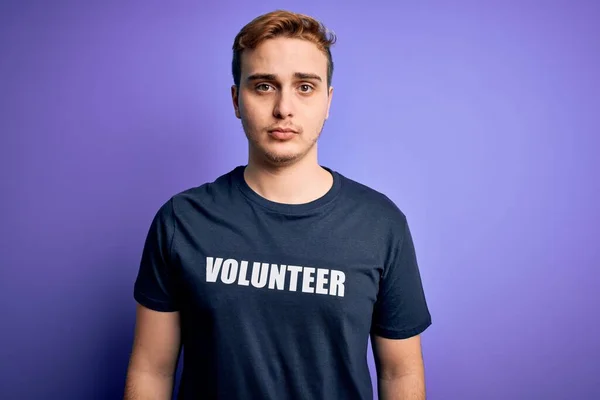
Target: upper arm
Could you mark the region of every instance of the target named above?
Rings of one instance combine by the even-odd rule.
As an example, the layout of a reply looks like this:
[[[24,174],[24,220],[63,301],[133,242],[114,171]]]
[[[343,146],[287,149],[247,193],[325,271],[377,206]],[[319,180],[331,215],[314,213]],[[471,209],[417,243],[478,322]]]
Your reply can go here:
[[[173,201],[172,199],[162,206],[155,216],[147,233],[140,264],[134,287],[134,296],[137,302],[136,307],[136,321],[134,342],[130,368],[138,372],[148,372],[171,376],[175,371],[181,343],[179,305],[177,299],[177,279],[176,264],[173,260],[172,247],[175,231]]]
[[[405,216],[401,213],[402,219],[397,222],[394,229],[386,265],[386,269],[382,275],[376,303],[374,309],[371,331],[371,342],[378,375],[382,379],[423,372],[423,361],[420,334],[431,325],[431,318],[422,283],[414,245],[411,233]]]
[[[425,295],[418,264],[412,236],[405,217],[403,217],[394,227],[390,241],[389,253],[386,260],[386,265],[379,284],[379,290],[373,312],[371,333],[382,338],[395,339],[407,339],[420,334],[432,324],[431,317]]]
[[[390,379],[410,374],[415,374],[422,375],[424,371],[420,334],[404,339],[390,339],[375,335],[371,335],[371,339],[375,364],[377,370],[377,374],[380,379]]]
[[[136,310],[136,322],[133,349],[130,364],[130,368],[138,372],[144,372],[168,376],[173,375],[176,368],[181,346],[180,323],[179,312],[168,312],[156,311],[143,306],[138,303]]]

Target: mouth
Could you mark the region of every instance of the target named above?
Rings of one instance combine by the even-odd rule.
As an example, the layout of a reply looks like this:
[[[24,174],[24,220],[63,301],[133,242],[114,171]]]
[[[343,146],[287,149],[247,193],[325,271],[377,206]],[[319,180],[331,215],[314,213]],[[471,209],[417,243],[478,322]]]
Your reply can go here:
[[[292,138],[298,133],[294,130],[286,128],[275,128],[277,129],[272,129],[268,131],[270,136],[278,140],[288,140]]]
[[[271,129],[270,132],[274,132],[291,133],[298,133],[294,130],[289,128],[273,128],[275,129]]]

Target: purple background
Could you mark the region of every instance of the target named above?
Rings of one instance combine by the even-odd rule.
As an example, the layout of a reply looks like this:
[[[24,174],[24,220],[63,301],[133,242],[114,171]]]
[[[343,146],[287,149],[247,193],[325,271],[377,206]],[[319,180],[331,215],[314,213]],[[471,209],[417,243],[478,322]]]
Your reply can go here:
[[[236,32],[253,17],[276,8],[286,8],[320,17],[340,38],[333,50],[335,92],[331,115],[320,142],[320,162],[389,195],[410,218],[434,324],[423,336],[429,400],[512,399],[600,399],[600,245],[600,98],[600,1],[428,1],[329,3],[314,1],[264,1],[262,7],[243,2],[114,2],[2,1],[0,8],[0,131],[2,202],[0,277],[0,399],[118,399],[122,394],[134,323],[132,289],[146,231],[157,208],[174,193],[211,180],[246,161],[246,141],[230,103],[230,48]]]

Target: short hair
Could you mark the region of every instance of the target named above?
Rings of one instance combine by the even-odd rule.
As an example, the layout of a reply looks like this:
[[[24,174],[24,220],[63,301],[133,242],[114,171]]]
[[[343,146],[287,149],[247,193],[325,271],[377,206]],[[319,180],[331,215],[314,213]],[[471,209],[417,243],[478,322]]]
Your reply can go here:
[[[234,39],[233,48],[232,72],[235,85],[239,88],[241,77],[241,60],[242,52],[246,49],[253,49],[266,40],[278,37],[298,38],[313,42],[327,57],[327,85],[331,86],[333,71],[333,61],[330,48],[336,41],[336,35],[317,20],[306,15],[283,10],[277,10],[257,17],[243,27]]]

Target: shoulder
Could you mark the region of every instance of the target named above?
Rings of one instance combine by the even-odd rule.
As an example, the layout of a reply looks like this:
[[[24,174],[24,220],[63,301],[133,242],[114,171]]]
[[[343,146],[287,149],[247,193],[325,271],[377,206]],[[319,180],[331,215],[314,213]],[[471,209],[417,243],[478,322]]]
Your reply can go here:
[[[345,197],[345,201],[349,203],[356,210],[361,210],[375,219],[390,222],[394,225],[400,224],[402,225],[406,224],[407,217],[401,208],[385,193],[358,181],[348,177],[338,172],[336,172],[340,177]]]
[[[236,167],[228,172],[224,173],[213,180],[183,190],[173,194],[159,207],[158,214],[165,218],[171,218],[176,214],[180,215],[189,212],[195,212],[200,208],[204,208],[209,207],[214,204],[222,204],[227,202],[226,199],[230,197],[232,190],[235,186],[234,175],[240,167]]]

